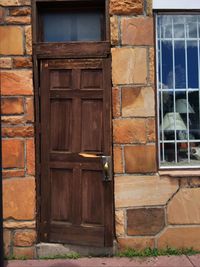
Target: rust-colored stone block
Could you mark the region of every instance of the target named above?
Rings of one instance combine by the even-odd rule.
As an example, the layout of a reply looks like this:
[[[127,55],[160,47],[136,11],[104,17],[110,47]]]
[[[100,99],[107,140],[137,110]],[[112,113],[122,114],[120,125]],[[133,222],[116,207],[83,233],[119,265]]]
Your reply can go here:
[[[114,0],[110,0],[110,14],[142,14],[143,12],[143,0],[117,0],[119,1]]]
[[[24,143],[22,140],[18,140],[14,139],[15,140],[9,139],[11,140],[3,140],[2,143],[2,162],[3,168],[23,168],[24,166]]]
[[[26,123],[25,122],[24,116],[2,116],[1,119],[3,125],[4,123],[4,127],[7,127],[6,124],[10,124],[9,125],[10,128],[10,125],[14,125]]]
[[[32,61],[31,57],[15,57],[17,58],[13,58],[13,67],[16,68],[31,68],[32,66]]]
[[[182,188],[173,198],[169,203],[167,209],[167,213],[168,223],[171,224],[200,224],[200,188]]]
[[[147,141],[150,142],[155,142],[156,140],[156,132],[155,119],[153,118],[148,118],[147,121],[146,125],[147,129]]]
[[[1,113],[4,115],[11,115],[9,114],[15,115],[22,114],[24,111],[24,106],[23,108],[24,103],[23,102],[23,98],[19,97],[18,98],[14,97],[10,98],[2,98],[1,101]]]
[[[113,117],[115,118],[120,117],[121,113],[120,108],[120,89],[118,88],[113,88],[112,91],[112,103]]]
[[[24,177],[25,175],[25,171],[23,170],[3,170],[2,173],[3,178],[19,177]]]
[[[31,229],[35,229],[36,227],[36,222],[34,221],[14,221],[10,220],[12,221],[4,221],[3,223],[3,227],[9,229],[20,229],[24,228]]]
[[[4,219],[8,219],[25,220],[33,220],[35,217],[35,179],[31,177],[30,178],[26,177],[27,178],[9,179],[4,179],[3,184],[3,215]]]
[[[156,156],[156,146],[154,145],[137,145],[133,146],[128,146],[124,148],[125,154],[125,169],[127,173],[150,173],[155,172],[157,171]]]
[[[22,28],[18,26],[0,26],[1,45],[0,46],[0,54],[7,55],[22,55],[23,53],[23,39]]]
[[[10,70],[8,71],[2,71],[1,74],[1,91],[2,95],[32,95],[33,93],[33,82],[32,71],[30,70],[18,70],[12,71],[14,70]]]
[[[115,145],[113,149],[114,163],[114,173],[123,173],[123,165],[122,152],[123,154],[122,150],[122,147],[116,146]]]
[[[31,17],[29,16],[18,16],[20,17],[12,16],[7,16],[5,19],[6,24],[21,24],[19,25],[24,24],[30,24],[31,22]]]
[[[153,18],[143,17],[137,17],[133,18],[124,18],[123,17],[121,26],[122,28],[122,44],[125,45],[153,45],[154,43],[153,21]]]
[[[4,230],[3,233],[3,237],[4,251],[4,255],[8,257],[9,256],[10,256],[11,239],[11,232],[8,230]]]
[[[146,128],[145,119],[123,119],[113,120],[113,138],[114,143],[124,144],[129,143],[145,143],[146,141]]]
[[[165,224],[165,213],[163,208],[140,208],[136,209],[131,209],[127,210],[127,234],[130,235],[135,235],[137,236],[142,235],[154,235],[158,233],[164,228]]]
[[[142,88],[123,88],[122,91],[122,116],[125,117],[133,116],[138,117],[146,117],[155,116],[155,97],[153,89],[150,87],[146,87]]]
[[[12,6],[30,6],[31,4],[31,0],[1,0],[1,5],[6,7],[9,6],[9,7]]]
[[[2,137],[33,137],[34,135],[34,127],[32,126],[21,126],[17,127],[18,126],[14,127],[8,127],[2,128]]]
[[[115,224],[116,234],[117,236],[121,236],[125,234],[125,223],[124,210],[120,209],[122,210],[116,210],[115,213]]]
[[[35,173],[35,148],[34,139],[27,139],[26,144],[26,149],[27,165],[27,174],[32,175],[36,174]]]
[[[154,248],[154,239],[149,237],[134,237],[130,238],[119,238],[117,239],[120,247],[120,250],[123,250],[127,248],[132,248],[136,250],[144,250],[146,248]]]
[[[28,259],[33,259],[35,255],[35,248],[33,247],[13,247],[13,256],[17,258],[19,258],[24,257]]]
[[[26,54],[31,55],[32,53],[32,33],[31,26],[26,26],[25,29],[25,42]]]
[[[8,69],[12,68],[12,59],[10,58],[2,58],[4,57],[0,58],[0,68],[3,69]]]
[[[33,104],[34,99],[32,98],[27,98],[26,101],[26,120],[29,122],[34,122],[34,102]]]
[[[134,48],[125,47],[121,48],[112,48],[112,74],[113,84],[115,85],[120,84],[146,84],[147,82],[147,53],[146,48],[140,47]]]
[[[118,24],[118,20],[117,16],[112,16],[110,19],[110,24],[111,40],[111,44],[114,45],[118,45],[119,41],[119,31]]]
[[[200,250],[200,243],[199,239],[200,235],[200,226],[192,226],[184,227],[183,226],[179,227],[167,228],[159,237],[157,241],[157,243],[158,249],[162,249],[164,248],[171,247],[179,249],[188,248],[192,248],[195,250]]]
[[[150,48],[149,51],[149,82],[152,84],[156,83],[155,82],[155,59],[154,52],[154,48]]]
[[[36,232],[32,230],[25,230],[23,231],[19,231],[15,232],[13,242],[14,242],[14,246],[20,246],[22,247],[31,246],[35,243],[36,239]]]
[[[4,22],[5,10],[3,7],[0,7],[0,23],[3,23]]]
[[[26,16],[31,14],[31,8],[29,7],[13,7],[15,8],[10,8],[9,11],[9,15],[12,16]]]

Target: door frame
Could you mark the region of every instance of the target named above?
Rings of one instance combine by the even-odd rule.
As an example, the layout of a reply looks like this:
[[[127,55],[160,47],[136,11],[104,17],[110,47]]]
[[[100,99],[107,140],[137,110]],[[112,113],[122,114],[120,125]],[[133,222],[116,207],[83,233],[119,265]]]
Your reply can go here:
[[[41,197],[41,139],[41,126],[40,119],[41,121],[40,98],[40,63],[42,59],[61,59],[84,58],[111,58],[110,30],[109,15],[109,0],[105,0],[105,16],[106,30],[105,35],[106,41],[94,42],[82,42],[74,43],[76,42],[60,43],[44,43],[40,42],[38,38],[39,34],[39,25],[38,21],[39,13],[39,8],[41,4],[47,4],[51,5],[52,0],[32,0],[32,25],[33,63],[34,106],[35,114],[35,167],[36,171],[35,175],[36,181],[36,219],[37,243],[40,243],[41,240],[40,235],[41,232],[40,227],[40,219],[41,213],[40,209]],[[112,224],[113,242],[115,238],[115,223],[114,216],[115,212],[114,201],[114,180],[113,178],[112,186],[112,205],[113,209]],[[112,92],[110,92],[111,96],[110,119],[110,125],[111,129],[110,133],[111,157],[113,152],[112,145],[113,147],[112,136]],[[53,3],[61,2],[63,3],[72,1],[68,0],[62,0],[56,1]],[[80,1],[84,3],[85,0],[74,0],[72,2]],[[114,170],[113,172],[113,176],[114,178]],[[111,72],[110,75],[111,78]]]

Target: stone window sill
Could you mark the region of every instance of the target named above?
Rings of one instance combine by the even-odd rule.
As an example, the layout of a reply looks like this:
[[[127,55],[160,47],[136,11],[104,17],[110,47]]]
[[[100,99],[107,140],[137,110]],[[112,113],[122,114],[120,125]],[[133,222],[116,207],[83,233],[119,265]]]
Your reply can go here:
[[[200,170],[160,170],[159,173],[160,176],[166,176],[173,177],[177,178],[176,177],[180,178],[180,177],[184,178],[188,177],[186,178],[195,177],[200,177]]]

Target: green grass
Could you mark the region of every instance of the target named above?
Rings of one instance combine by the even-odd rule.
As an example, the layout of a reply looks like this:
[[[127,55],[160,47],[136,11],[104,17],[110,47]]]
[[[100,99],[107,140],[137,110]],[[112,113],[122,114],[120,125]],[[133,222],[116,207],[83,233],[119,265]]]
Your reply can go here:
[[[9,257],[5,256],[4,259],[7,260],[27,260],[29,259],[25,256],[16,256],[18,257],[14,256],[7,256]]]
[[[182,255],[192,255],[199,254],[200,252],[191,248],[183,249],[177,249],[168,247],[165,249],[159,249],[153,248],[155,249],[147,248],[143,250],[137,250],[130,248],[128,248],[116,254],[117,257],[127,257],[131,258],[134,257],[155,257],[159,256]]]
[[[39,259],[45,260],[50,259],[76,259],[80,258],[80,255],[79,254],[74,252],[75,253],[61,254],[50,256],[39,257]]]

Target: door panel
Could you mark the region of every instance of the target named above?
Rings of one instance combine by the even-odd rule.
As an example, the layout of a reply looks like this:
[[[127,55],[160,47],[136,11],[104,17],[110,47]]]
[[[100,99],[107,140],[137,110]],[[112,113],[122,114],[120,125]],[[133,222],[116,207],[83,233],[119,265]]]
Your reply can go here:
[[[110,59],[65,59],[61,60],[43,60],[41,63],[41,105],[41,206],[40,239],[44,242],[61,242],[81,245],[104,246],[111,246],[113,237],[113,182],[104,182],[102,178],[102,165],[100,157],[83,157],[80,153],[93,153],[99,156],[104,155],[111,156],[111,90],[110,67]]]

